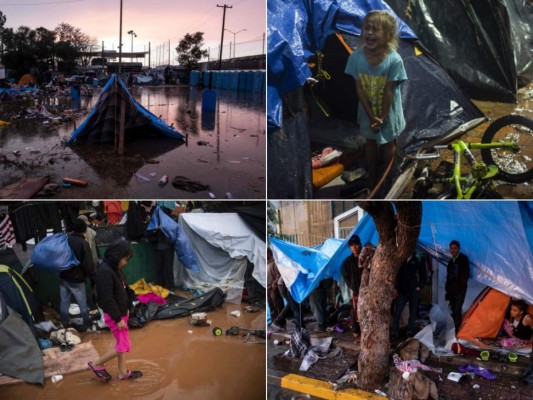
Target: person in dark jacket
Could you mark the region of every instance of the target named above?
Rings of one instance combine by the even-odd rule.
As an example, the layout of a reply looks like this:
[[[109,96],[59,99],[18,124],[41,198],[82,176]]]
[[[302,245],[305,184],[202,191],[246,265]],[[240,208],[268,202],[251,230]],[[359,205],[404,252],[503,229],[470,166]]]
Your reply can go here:
[[[72,222],[72,231],[68,236],[68,243],[73,252],[75,258],[79,261],[79,265],[75,266],[65,270],[60,273],[60,321],[65,328],[70,322],[69,309],[72,296],[80,308],[80,312],[84,325],[79,329],[84,330],[90,327],[91,323],[87,304],[86,285],[86,280],[95,274],[95,266],[89,244],[85,237],[87,226],[84,221],[77,219]]]
[[[462,305],[463,305],[467,289],[467,283],[470,273],[469,260],[467,256],[460,252],[460,244],[457,240],[450,241],[450,248],[451,258],[447,266],[447,274],[445,286],[446,298],[449,301],[456,332],[457,333],[462,322]]]
[[[131,371],[126,369],[124,353],[130,352],[131,346],[128,328],[128,318],[133,296],[130,293],[122,268],[124,268],[133,255],[130,243],[124,239],[119,239],[110,244],[104,255],[103,261],[97,273],[96,280],[98,305],[103,310],[105,323],[110,329],[116,341],[115,347],[93,363],[88,363],[89,368],[103,381],[108,381],[112,378],[105,368],[105,362],[118,357],[118,380],[133,379],[142,376],[142,371]]]
[[[348,287],[352,292],[353,319],[354,323],[354,331],[357,336],[359,334],[360,330],[357,311],[359,291],[361,281],[362,271],[359,267],[359,257],[362,247],[361,241],[358,235],[353,235],[348,242],[352,254],[344,260],[342,268],[342,275]]]
[[[174,250],[172,242],[167,237],[161,228],[157,226],[157,228],[146,232],[146,236],[153,248],[155,257],[156,269],[156,284],[165,288],[171,291],[175,290],[174,279]]]
[[[398,336],[399,326],[402,313],[406,304],[409,303],[409,316],[407,330],[407,336],[412,337],[415,333],[415,322],[419,304],[420,292],[426,283],[427,277],[427,273],[424,265],[419,260],[415,254],[411,255],[400,268],[398,273],[394,290],[394,296],[396,299],[396,307],[392,327],[392,339],[395,340]]]

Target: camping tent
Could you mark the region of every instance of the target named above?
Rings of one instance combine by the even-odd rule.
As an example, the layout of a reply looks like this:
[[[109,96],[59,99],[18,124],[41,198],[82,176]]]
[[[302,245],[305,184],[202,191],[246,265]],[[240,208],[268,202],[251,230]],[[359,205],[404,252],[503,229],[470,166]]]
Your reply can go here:
[[[269,180],[269,198],[312,198],[310,157],[311,151],[309,140],[311,128],[308,122],[308,111],[318,99],[320,109],[328,113],[328,126],[332,125],[333,121],[346,120],[354,124],[348,131],[356,131],[355,120],[357,103],[353,79],[343,73],[347,58],[352,50],[360,45],[358,38],[363,17],[369,10],[380,9],[392,10],[381,0],[367,0],[363,2],[323,0],[309,2],[302,0],[273,0],[268,2],[269,33],[268,48],[268,124],[269,174],[274,178]],[[398,19],[401,42],[399,52],[404,61],[409,81],[401,85],[402,98],[407,125],[399,140],[399,146],[403,151],[413,152],[426,142],[454,131],[474,126],[484,121],[484,116],[437,64],[432,60],[410,28],[402,21]],[[306,100],[303,89],[307,80],[314,76],[329,76],[318,83]],[[323,54],[322,69],[312,70],[308,63],[309,59],[319,51]],[[345,137],[347,129],[343,127],[339,129]]]
[[[125,135],[133,134],[138,132],[144,134],[154,131],[176,139],[185,139],[183,135],[150,112],[137,102],[117,75],[113,75],[109,80],[103,89],[97,102],[88,116],[85,120],[72,134],[67,143],[100,143],[113,141],[118,130],[121,113],[121,104],[125,104]]]
[[[533,305],[533,253],[533,202],[520,201],[508,202],[439,202],[423,201],[421,229],[417,245],[432,256],[440,266],[445,266],[449,259],[449,244],[451,240],[459,240],[463,252],[469,257],[471,264],[471,280],[497,289],[513,297],[522,299]],[[341,277],[340,270],[344,259],[350,254],[347,238],[332,256],[328,256],[313,249],[288,243],[271,237],[270,243],[278,268],[294,298],[299,302],[306,298],[322,279],[333,277],[338,281]],[[378,234],[372,218],[366,214],[349,235],[358,234],[362,242],[378,244]],[[439,274],[439,278],[444,278],[445,274]]]
[[[17,312],[8,306],[1,292],[0,295],[0,361],[0,374],[4,374],[16,378],[22,379],[30,383],[37,383],[44,384],[44,367],[40,348],[30,328]]]
[[[30,328],[34,335],[36,334],[34,324],[42,321],[44,318],[38,302],[31,288],[23,277],[11,268],[5,265],[0,265],[0,292],[7,304],[20,315]]]
[[[181,278],[187,287],[207,291],[214,287],[219,287],[227,293],[227,302],[240,303],[242,296],[244,281],[244,277],[248,263],[252,263],[254,267],[253,276],[262,286],[266,288],[266,253],[264,240],[255,234],[237,213],[182,213],[179,218],[179,223],[188,237],[192,247],[197,257],[200,268],[198,273],[179,268],[174,268],[184,274]],[[179,262],[175,258],[175,263]]]
[[[435,2],[422,0],[414,0],[410,2],[411,12],[409,17],[405,16],[406,2],[402,0],[388,0],[388,4],[393,8],[400,17],[407,21],[423,43],[460,86],[472,97],[485,100],[516,102],[517,87],[526,85],[533,80],[533,45],[532,41],[533,17],[533,8],[531,3],[511,0],[484,0],[472,2],[444,1]]]
[[[457,334],[457,337],[483,347],[483,343],[478,339],[483,338],[495,338],[500,330],[510,306],[511,297],[493,288],[487,287],[480,294],[464,315],[462,324]],[[529,313],[533,316],[533,305],[529,305]]]
[[[33,84],[37,82],[37,81],[36,77],[32,74],[30,73],[26,73],[19,79],[18,86],[22,86],[27,85],[31,83]]]

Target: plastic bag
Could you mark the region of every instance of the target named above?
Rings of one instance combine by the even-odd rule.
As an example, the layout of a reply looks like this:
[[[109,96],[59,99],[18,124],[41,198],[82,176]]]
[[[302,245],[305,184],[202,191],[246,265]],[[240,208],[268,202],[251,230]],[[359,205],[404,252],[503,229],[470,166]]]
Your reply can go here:
[[[32,253],[31,260],[35,267],[47,270],[53,272],[59,272],[73,267],[80,263],[76,258],[69,245],[67,235],[63,233],[57,233],[44,239],[35,245]]]

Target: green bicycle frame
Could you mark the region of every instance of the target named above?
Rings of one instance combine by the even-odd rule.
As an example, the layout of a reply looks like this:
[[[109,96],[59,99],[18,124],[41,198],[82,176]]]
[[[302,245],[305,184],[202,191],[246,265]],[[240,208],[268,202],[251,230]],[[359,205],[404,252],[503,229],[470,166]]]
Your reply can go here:
[[[467,178],[461,177],[460,162],[461,153],[464,153],[468,162],[471,167],[477,162],[469,149],[480,149],[505,148],[516,149],[516,144],[512,142],[470,143],[468,143],[460,140],[447,146],[446,147],[454,151],[454,168],[452,177],[449,179],[455,186],[457,193],[457,199],[470,199],[478,187],[478,183],[484,179],[472,179],[472,185],[464,192],[460,184],[468,179]],[[488,166],[490,172],[485,176],[494,176],[497,171],[497,166]]]

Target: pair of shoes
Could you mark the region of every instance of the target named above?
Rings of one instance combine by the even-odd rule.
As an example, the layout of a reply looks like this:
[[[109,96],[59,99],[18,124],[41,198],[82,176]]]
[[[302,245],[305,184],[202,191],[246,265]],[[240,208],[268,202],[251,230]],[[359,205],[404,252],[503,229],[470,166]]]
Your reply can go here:
[[[72,342],[68,341],[67,342],[61,343],[60,346],[60,351],[63,352],[67,352],[71,351],[74,346],[74,345]]]
[[[489,371],[488,369],[472,365],[473,364],[466,364],[458,368],[458,371],[462,373],[467,373],[471,372],[475,374],[476,375],[488,380],[492,380],[496,379],[496,375]]]
[[[127,370],[127,371],[126,375],[121,377],[117,377],[118,380],[122,380],[135,379],[143,376],[143,375],[141,371],[133,371]]]
[[[92,362],[89,362],[88,365],[89,369],[91,369],[97,376],[101,381],[106,382],[111,381],[112,377],[106,370],[104,365],[96,367]]]

